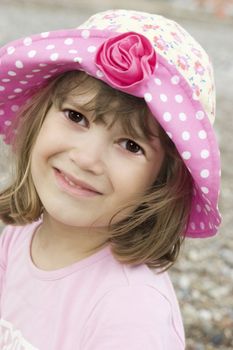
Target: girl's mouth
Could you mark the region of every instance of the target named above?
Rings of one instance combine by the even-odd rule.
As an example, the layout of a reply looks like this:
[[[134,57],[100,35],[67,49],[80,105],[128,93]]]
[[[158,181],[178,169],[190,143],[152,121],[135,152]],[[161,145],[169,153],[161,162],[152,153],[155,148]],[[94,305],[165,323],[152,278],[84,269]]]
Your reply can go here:
[[[64,191],[70,194],[71,195],[78,197],[92,197],[97,195],[101,195],[101,193],[96,190],[91,186],[79,180],[75,179],[74,178],[74,177],[63,172],[58,169],[54,168],[54,171],[58,186]]]

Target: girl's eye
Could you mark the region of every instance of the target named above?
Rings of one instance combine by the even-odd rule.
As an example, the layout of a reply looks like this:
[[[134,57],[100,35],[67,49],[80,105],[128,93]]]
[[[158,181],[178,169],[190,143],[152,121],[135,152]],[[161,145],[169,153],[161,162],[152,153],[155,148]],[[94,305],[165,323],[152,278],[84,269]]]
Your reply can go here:
[[[88,126],[88,121],[86,117],[81,113],[74,110],[68,109],[63,110],[63,111],[66,117],[72,121],[73,122],[78,124],[82,126]]]
[[[144,154],[144,151],[135,141],[128,139],[121,141],[121,146],[122,144],[124,148],[128,151],[132,153],[139,154]]]

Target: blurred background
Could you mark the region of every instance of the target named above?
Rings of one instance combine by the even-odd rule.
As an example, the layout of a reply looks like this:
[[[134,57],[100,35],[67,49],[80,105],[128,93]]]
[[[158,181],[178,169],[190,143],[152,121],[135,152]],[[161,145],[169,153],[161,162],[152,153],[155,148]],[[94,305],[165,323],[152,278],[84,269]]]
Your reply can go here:
[[[233,148],[232,144],[233,134],[233,65],[232,61],[233,47],[233,0],[166,0],[162,1],[150,0],[91,0],[85,1],[69,0],[0,0],[0,44],[3,45],[9,41],[29,34],[65,28],[72,28],[78,26],[93,13],[112,8],[126,8],[161,14],[177,21],[195,37],[204,47],[211,57],[214,66],[217,92],[217,107],[216,132],[220,145],[222,157],[222,192],[220,206],[223,217],[223,222],[219,233],[216,237],[203,240],[187,240],[177,264],[170,271],[170,275],[173,281],[180,304],[183,317],[187,341],[187,350],[233,349],[233,241],[232,237],[233,223],[232,209],[233,205]],[[9,177],[7,165],[9,164],[7,149],[0,141],[0,186],[4,186]]]

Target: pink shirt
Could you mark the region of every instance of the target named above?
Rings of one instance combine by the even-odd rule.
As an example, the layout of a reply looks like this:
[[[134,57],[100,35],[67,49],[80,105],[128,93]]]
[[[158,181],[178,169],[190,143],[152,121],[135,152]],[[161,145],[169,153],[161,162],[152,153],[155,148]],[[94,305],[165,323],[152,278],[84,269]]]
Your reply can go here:
[[[183,327],[179,308],[173,288],[167,273],[156,274],[144,264],[136,267],[121,264],[113,256],[109,246],[92,255],[70,266],[55,271],[44,271],[39,269],[33,264],[30,254],[30,245],[33,233],[39,222],[22,227],[7,226],[0,237],[0,349],[41,350],[165,350],[181,350],[185,348]]]

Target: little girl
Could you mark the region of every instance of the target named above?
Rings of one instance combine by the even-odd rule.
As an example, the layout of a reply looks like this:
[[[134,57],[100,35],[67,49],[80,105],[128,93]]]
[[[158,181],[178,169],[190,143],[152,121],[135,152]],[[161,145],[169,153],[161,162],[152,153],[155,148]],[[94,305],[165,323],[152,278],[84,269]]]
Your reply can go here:
[[[127,10],[114,10],[95,15],[77,29],[43,33],[15,41],[0,50],[0,131],[6,143],[11,144],[15,160],[14,175],[11,184],[2,191],[0,198],[0,216],[6,226],[0,238],[0,349],[80,350],[180,350],[185,348],[184,333],[180,312],[174,291],[166,271],[176,260],[184,237],[209,237],[216,233],[220,223],[220,216],[217,207],[220,177],[219,151],[212,126],[215,112],[215,99],[212,69],[207,54],[191,36],[176,23],[161,16]]]

